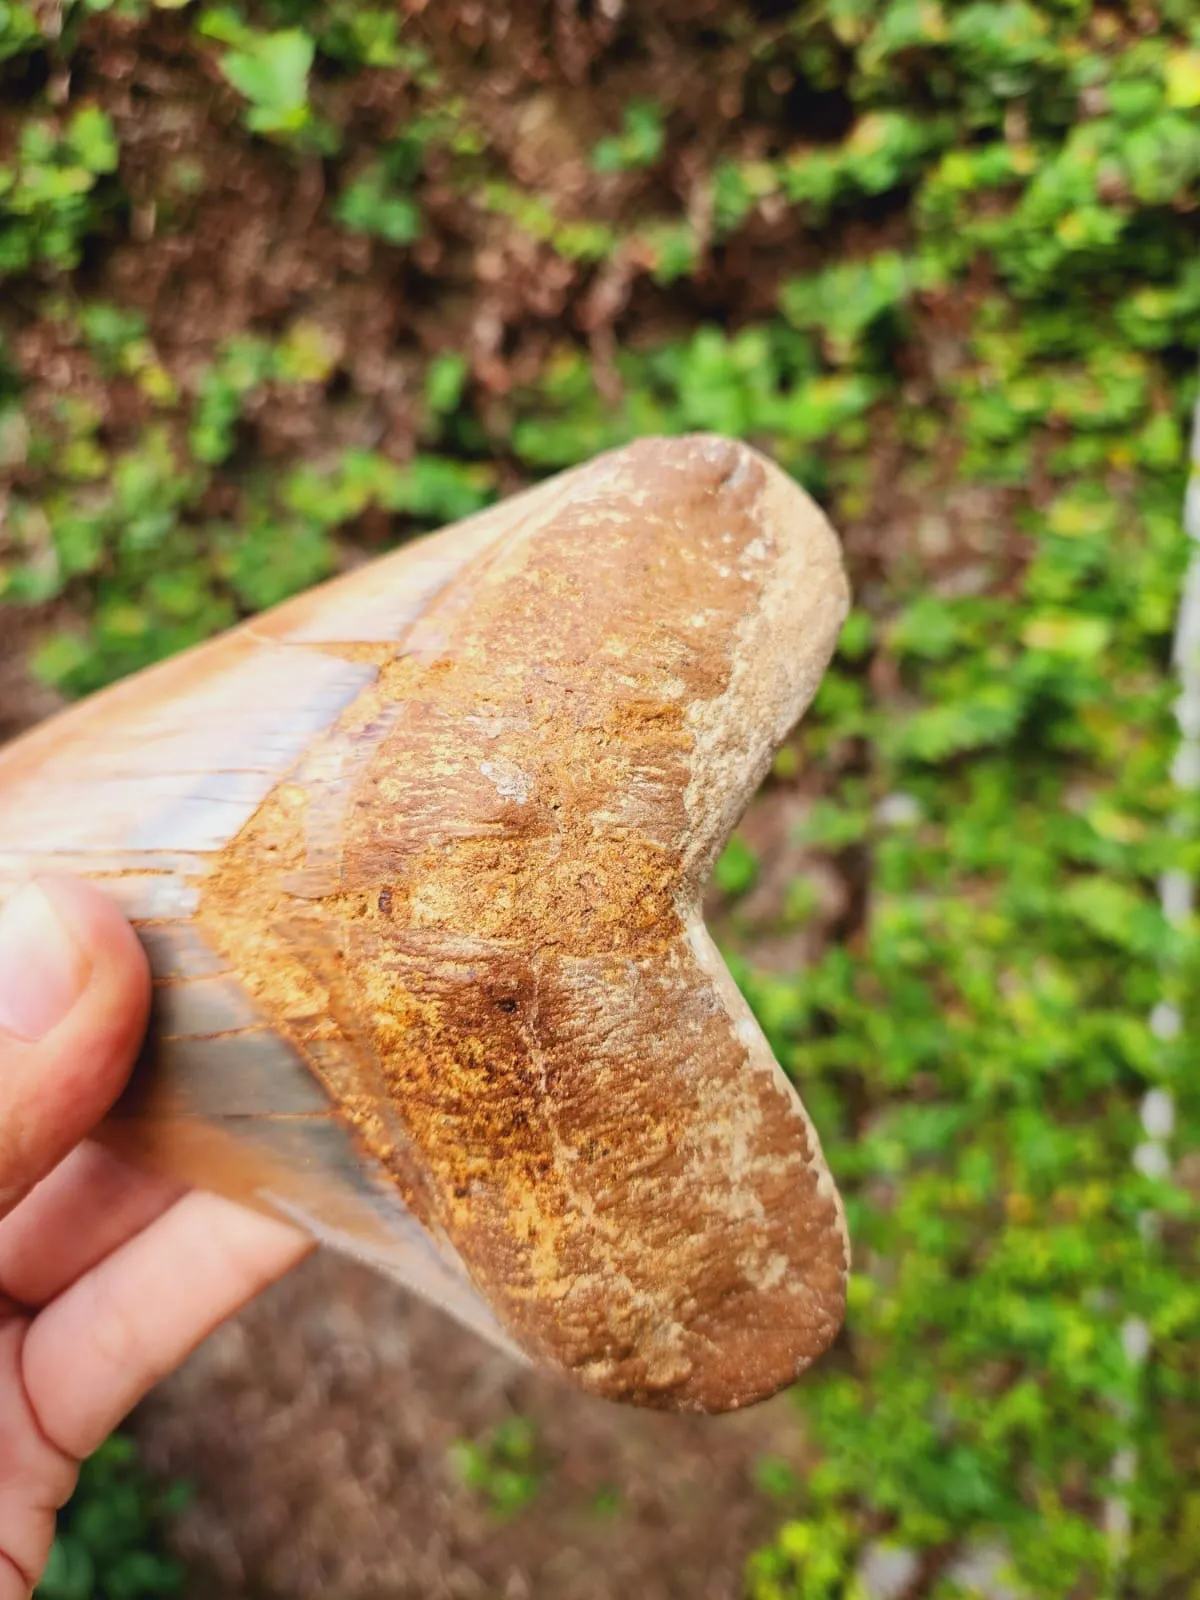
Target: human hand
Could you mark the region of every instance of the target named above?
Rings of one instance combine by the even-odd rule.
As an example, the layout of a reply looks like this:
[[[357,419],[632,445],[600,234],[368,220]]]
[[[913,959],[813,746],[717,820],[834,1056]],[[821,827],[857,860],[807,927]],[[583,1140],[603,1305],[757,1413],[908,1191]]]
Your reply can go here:
[[[137,1401],[222,1321],[305,1255],[311,1241],[295,1230],[216,1197],[136,1173],[99,1146],[83,1142],[124,1087],[147,1021],[150,986],[146,958],[130,926],[96,888],[55,876],[20,891],[0,915],[0,1600],[26,1600],[42,1571],[53,1539],[55,1514],[73,1490],[79,1461],[95,1449]]]

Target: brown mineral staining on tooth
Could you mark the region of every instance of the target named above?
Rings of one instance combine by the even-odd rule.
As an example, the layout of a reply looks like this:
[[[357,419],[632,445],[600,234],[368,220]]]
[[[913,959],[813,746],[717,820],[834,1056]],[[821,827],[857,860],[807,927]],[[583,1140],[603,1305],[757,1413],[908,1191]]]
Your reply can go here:
[[[215,857],[201,879],[197,927],[282,1039],[306,1061],[416,1216],[455,1253],[504,1328],[527,1353],[606,1396],[678,1408],[719,1410],[757,1400],[792,1379],[831,1342],[842,1318],[848,1254],[841,1208],[810,1124],[702,926],[698,901],[708,870],[778,745],[817,689],[848,604],[836,538],[798,487],[746,447],[712,437],[639,442],[427,543],[428,561],[452,574],[411,601],[383,650],[375,598],[367,638],[321,637],[321,615],[354,615],[361,574],[254,624],[263,648],[339,652],[364,671],[368,644],[377,670],[325,723]]]
[[[365,1137],[402,1184],[423,1176],[409,1203],[450,1237],[480,1288],[524,1347],[602,1393],[701,1409],[744,1403],[790,1379],[830,1341],[841,1318],[847,1247],[837,1202],[814,1136],[703,932],[696,903],[713,855],[823,670],[846,607],[834,537],[796,490],[746,449],[718,440],[638,445],[585,471],[547,517],[529,519],[458,578],[444,619],[436,602],[333,735],[355,752],[353,791],[346,793],[337,892],[308,910],[347,955],[340,979],[397,1110],[404,1148],[364,1121]],[[257,941],[235,939],[268,829],[302,867],[302,829],[271,804],[226,854],[201,915],[249,978],[263,962]],[[288,937],[265,994],[311,982],[301,937]]]

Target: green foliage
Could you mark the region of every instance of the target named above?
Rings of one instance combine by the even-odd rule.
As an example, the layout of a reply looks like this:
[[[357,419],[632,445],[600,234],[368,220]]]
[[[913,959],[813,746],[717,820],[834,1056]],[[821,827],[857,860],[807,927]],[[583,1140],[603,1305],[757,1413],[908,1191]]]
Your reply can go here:
[[[371,164],[344,192],[338,208],[338,219],[351,231],[373,234],[392,245],[407,245],[419,237],[421,226],[420,210],[416,202],[406,195],[395,192],[388,171],[388,162],[380,161]]]
[[[337,205],[337,217],[349,231],[373,234],[391,244],[401,246],[412,244],[421,234],[421,213],[419,203],[412,191],[422,172],[427,154],[445,132],[444,119],[435,116],[416,120],[401,135],[389,143],[378,158],[370,162],[344,190]]]
[[[15,57],[36,46],[42,36],[33,8],[18,1],[4,0],[0,5],[0,61]]]
[[[868,260],[840,263],[810,278],[794,278],[784,285],[780,295],[780,308],[793,326],[820,336],[831,363],[841,366],[855,361],[864,334],[883,319],[901,312],[918,287],[933,287],[932,283],[924,282],[916,264],[893,252],[885,252]]]
[[[469,372],[466,358],[454,352],[442,352],[431,361],[426,375],[425,386],[426,401],[432,413],[439,417],[453,414],[459,409]]]
[[[815,219],[825,216],[834,207],[860,198],[882,194],[916,177],[929,153],[937,150],[953,139],[954,125],[947,119],[934,118],[927,122],[900,112],[880,109],[867,112],[859,119],[842,145],[832,149],[804,148],[762,171],[756,182],[760,193],[770,192],[775,182],[788,201],[810,210]],[[754,184],[750,184],[747,193],[753,196]]]
[[[96,107],[82,107],[61,125],[33,119],[23,126],[14,165],[0,165],[0,275],[23,272],[40,263],[66,270],[77,265],[85,236],[100,222],[103,210],[101,181],[117,169],[119,153],[110,118]]]
[[[563,220],[551,203],[506,181],[493,180],[483,184],[476,197],[483,208],[515,223],[522,233],[537,241],[548,245],[565,260],[572,262],[600,262],[613,255],[620,246],[621,235],[616,228],[603,222]]]
[[[624,110],[621,134],[600,140],[593,151],[592,162],[595,172],[609,174],[654,165],[662,153],[666,139],[661,109],[656,103],[643,101],[630,103]]]
[[[246,412],[275,394],[299,393],[330,382],[338,366],[338,347],[319,324],[300,318],[275,341],[245,336],[222,345],[184,398],[162,364],[141,318],[102,302],[63,311],[103,372],[133,380],[158,420],[151,420],[120,450],[105,446],[97,413],[84,403],[66,399],[31,441],[13,411],[13,439],[26,467],[40,471],[42,491],[36,501],[17,492],[10,502],[7,538],[18,559],[0,567],[0,599],[39,604],[90,584],[94,598],[87,618],[44,640],[33,657],[39,677],[67,693],[83,693],[219,631],[242,615],[275,603],[329,576],[336,564],[334,533],[376,507],[406,517],[416,526],[438,525],[471,514],[493,498],[493,474],[488,468],[427,452],[404,467],[373,451],[350,448],[318,465],[301,462],[283,474],[264,474],[252,462],[240,489],[240,516],[236,535],[205,510],[216,472],[235,459]],[[432,416],[452,405],[466,372],[448,356],[428,399]],[[169,412],[184,424],[174,431],[162,419]]]
[[[36,1591],[38,1600],[165,1600],[182,1589],[183,1571],[165,1551],[165,1532],[170,1517],[186,1503],[187,1489],[180,1485],[164,1491],[156,1487],[141,1468],[132,1441],[116,1435],[82,1465],[77,1493],[62,1518],[46,1572]]]
[[[728,896],[736,896],[746,893],[754,884],[758,875],[758,861],[756,855],[740,834],[733,834],[713,868],[713,882],[717,889]]]
[[[756,1488],[762,1493],[781,1500],[793,1498],[801,1491],[801,1481],[795,1469],[790,1463],[776,1457],[764,1457],[756,1465],[754,1477]]]
[[[364,7],[351,3],[331,7],[327,25],[322,31],[320,42],[323,52],[348,67],[370,67],[389,68],[424,64],[424,54],[406,46],[400,38],[400,19],[394,11]]]
[[[476,1441],[460,1440],[451,1447],[450,1460],[455,1473],[464,1485],[479,1495],[497,1520],[506,1520],[526,1509],[536,1497],[541,1485],[544,1469],[540,1459],[538,1441],[532,1424],[525,1418],[513,1415],[503,1420]]]
[[[315,55],[315,43],[309,35],[296,28],[264,33],[247,28],[230,9],[207,13],[202,31],[233,46],[220,57],[221,71],[232,86],[250,103],[245,122],[251,131],[269,136],[294,136],[310,127],[312,115],[308,100],[309,78]]]
[[[748,1566],[747,1589],[749,1600],[869,1600],[869,1591],[859,1582],[847,1576],[858,1547],[852,1525],[840,1516],[817,1523],[797,1520],[784,1524],[774,1544],[755,1553]]]

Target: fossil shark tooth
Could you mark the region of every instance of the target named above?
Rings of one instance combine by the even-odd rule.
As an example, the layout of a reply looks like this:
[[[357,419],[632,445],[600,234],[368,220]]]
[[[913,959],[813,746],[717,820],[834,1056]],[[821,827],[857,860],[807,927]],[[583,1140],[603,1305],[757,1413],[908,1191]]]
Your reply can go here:
[[[152,961],[157,1002],[141,1068],[102,1135],[130,1159],[302,1222],[320,1239],[394,1274],[490,1338],[611,1398],[695,1411],[740,1407],[793,1380],[832,1340],[843,1316],[848,1249],[840,1203],[812,1126],[707,933],[699,909],[706,875],[774,753],[819,686],[848,605],[838,543],[821,514],[785,474],[741,444],[699,436],[637,442],[369,565],[75,707],[0,752],[0,898],[39,869],[82,873],[104,887],[133,919]]]

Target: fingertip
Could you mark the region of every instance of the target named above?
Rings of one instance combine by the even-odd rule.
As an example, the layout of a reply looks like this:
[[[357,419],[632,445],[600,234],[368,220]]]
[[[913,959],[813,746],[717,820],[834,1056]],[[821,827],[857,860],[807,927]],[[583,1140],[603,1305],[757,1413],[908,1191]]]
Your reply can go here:
[[[150,1005],[151,977],[147,957],[136,933],[120,909],[94,884],[64,875],[50,874],[37,877],[36,886],[45,894],[90,967],[88,981],[77,1003],[89,1026],[101,1027],[110,1034],[119,1054],[135,1051],[145,1030]]]
[[[67,877],[47,874],[20,892],[5,908],[0,924],[0,1163],[0,1212],[55,1166],[107,1112],[128,1079],[145,1029],[150,1001],[150,976],[146,957],[134,932],[120,911],[95,886]]]

